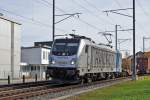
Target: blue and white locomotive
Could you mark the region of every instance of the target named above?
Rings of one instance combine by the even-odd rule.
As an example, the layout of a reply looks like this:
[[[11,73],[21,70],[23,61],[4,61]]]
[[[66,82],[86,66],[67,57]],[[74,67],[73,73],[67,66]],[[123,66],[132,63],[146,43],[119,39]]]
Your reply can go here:
[[[116,52],[111,48],[107,46],[101,45],[99,45],[95,43],[89,38],[82,36],[70,34],[71,37],[72,35],[72,38],[66,38],[56,39],[53,44],[50,55],[50,65],[47,70],[46,72],[46,76],[51,78],[54,79],[62,80],[73,81],[88,82],[104,78],[114,78],[117,73],[121,73],[122,70],[121,63],[122,60],[121,55],[119,52]]]

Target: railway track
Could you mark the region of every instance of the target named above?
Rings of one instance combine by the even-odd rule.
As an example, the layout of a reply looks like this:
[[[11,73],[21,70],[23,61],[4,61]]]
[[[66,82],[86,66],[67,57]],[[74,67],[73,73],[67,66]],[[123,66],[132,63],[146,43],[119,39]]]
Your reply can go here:
[[[37,82],[33,82],[21,83],[6,85],[0,85],[0,92],[5,91],[17,89],[27,88],[32,87],[40,86],[48,84],[51,84],[55,82],[52,81],[39,81]]]
[[[93,89],[96,87],[100,87],[114,83],[124,81],[122,80],[127,80],[130,78],[116,78],[118,79],[106,80],[100,81],[84,84],[73,85],[62,87],[64,86],[59,86],[63,84],[46,84],[42,86],[38,85],[40,86],[36,86],[21,88],[23,87],[19,88],[19,87],[15,89],[9,89],[4,91],[0,91],[0,100],[15,100],[20,99],[18,100],[23,99],[32,99],[30,100],[34,99],[36,100],[40,98],[43,100],[43,98],[52,99],[70,94],[70,95],[73,94],[74,91],[78,91],[78,92],[82,90]],[[60,87],[57,87],[58,86]]]

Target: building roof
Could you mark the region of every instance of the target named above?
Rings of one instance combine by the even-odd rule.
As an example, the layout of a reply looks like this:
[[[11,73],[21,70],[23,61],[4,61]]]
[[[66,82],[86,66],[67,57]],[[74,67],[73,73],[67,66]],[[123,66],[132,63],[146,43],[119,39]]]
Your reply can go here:
[[[18,22],[11,19],[4,16],[2,15],[4,14],[0,13],[0,19],[2,19],[16,24],[20,25],[22,24]]]
[[[21,47],[21,49],[28,49],[41,48],[50,49],[52,48],[41,46],[43,47],[39,46],[35,46],[31,47]]]
[[[45,46],[52,47],[52,45],[53,41],[42,41],[40,42],[34,42],[34,46]]]

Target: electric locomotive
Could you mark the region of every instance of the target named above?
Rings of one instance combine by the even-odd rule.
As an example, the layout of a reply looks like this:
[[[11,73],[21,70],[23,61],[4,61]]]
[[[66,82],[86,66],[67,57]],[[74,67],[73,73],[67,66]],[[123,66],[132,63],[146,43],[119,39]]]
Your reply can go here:
[[[107,46],[97,44],[89,38],[82,36],[71,34],[70,33],[71,38],[64,38],[56,39],[53,44],[50,55],[50,64],[48,68],[47,67],[46,76],[47,78],[51,77],[53,79],[69,81],[89,82],[100,79],[105,78],[114,78],[117,73],[121,73],[122,70],[121,65],[121,56],[120,52],[116,52],[111,48]]]

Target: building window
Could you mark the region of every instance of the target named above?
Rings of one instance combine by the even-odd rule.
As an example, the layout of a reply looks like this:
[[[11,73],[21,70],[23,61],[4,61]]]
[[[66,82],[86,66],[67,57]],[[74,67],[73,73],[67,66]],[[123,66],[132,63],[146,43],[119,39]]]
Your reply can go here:
[[[86,45],[85,49],[85,53],[88,53],[88,47],[90,46]]]
[[[45,59],[45,51],[43,51],[43,59]]]
[[[46,51],[45,54],[46,52],[46,61],[48,59],[48,55]]]

